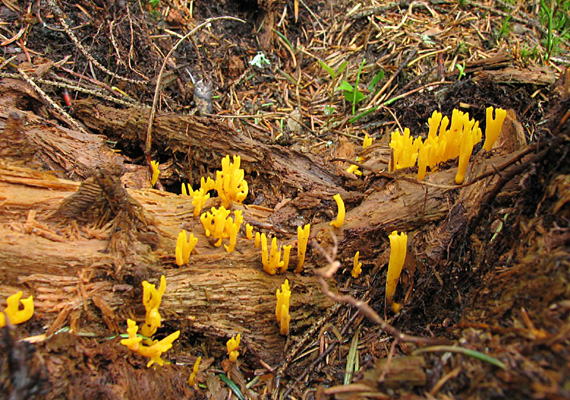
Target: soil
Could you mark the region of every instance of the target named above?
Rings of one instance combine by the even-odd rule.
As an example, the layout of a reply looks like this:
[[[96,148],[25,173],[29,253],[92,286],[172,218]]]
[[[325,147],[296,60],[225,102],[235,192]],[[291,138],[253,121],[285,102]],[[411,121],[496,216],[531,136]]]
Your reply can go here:
[[[29,321],[0,328],[0,399],[270,398],[570,399],[570,76],[567,41],[560,37],[551,55],[543,47],[548,34],[538,20],[538,5],[458,2],[401,2],[292,0],[115,2],[38,0],[1,3],[2,50],[0,98],[0,302],[19,291],[34,298],[35,312]],[[441,163],[423,182],[416,179],[417,167],[391,171],[391,131],[409,128],[413,137],[428,137],[428,120],[436,110],[450,117],[455,109],[467,112],[484,127],[489,105],[508,110],[500,138],[491,152],[476,144],[464,184],[456,186],[457,159]],[[293,247],[288,271],[272,276],[263,270],[260,249],[240,230],[235,251],[229,254],[206,234],[190,197],[181,194],[181,184],[197,191],[202,177],[215,178],[224,156],[239,156],[249,189],[244,204],[231,204],[254,229]],[[160,306],[162,324],[152,339],[160,340],[179,330],[180,336],[163,356],[166,364],[146,367],[149,360],[120,343],[127,335],[127,318],[144,324],[143,280],[157,286],[163,275],[167,285]],[[385,290],[392,231],[408,233],[407,254],[394,299],[403,307],[394,313]],[[290,332],[282,336],[275,316],[275,292],[287,279],[291,287]],[[199,239],[187,265],[177,266],[175,251],[179,231],[191,232]],[[310,222],[311,230],[304,270],[298,272],[297,229]],[[340,194],[347,209],[341,229],[329,225],[338,215],[334,194]],[[229,361],[226,341],[241,334],[238,361]],[[348,85],[364,95],[356,105],[341,87]],[[151,185],[151,160],[160,162],[158,183]],[[363,268],[358,278],[351,275],[356,251]],[[213,191],[202,212],[221,205]],[[202,358],[193,385],[188,381],[198,356]],[[360,177],[345,170],[352,164],[359,165]],[[365,134],[373,138],[372,146],[362,149]]]

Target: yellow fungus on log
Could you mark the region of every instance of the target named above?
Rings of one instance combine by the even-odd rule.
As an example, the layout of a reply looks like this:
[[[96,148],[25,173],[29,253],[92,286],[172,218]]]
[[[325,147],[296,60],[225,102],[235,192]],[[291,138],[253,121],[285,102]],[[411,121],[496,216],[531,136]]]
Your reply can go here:
[[[160,281],[160,285],[158,289],[147,281],[142,281],[143,291],[143,303],[146,309],[145,323],[141,329],[141,334],[149,338],[153,336],[158,328],[161,326],[161,316],[158,310],[160,306],[163,294],[165,293],[166,287],[166,283],[164,275],[162,275]]]
[[[159,163],[156,161],[151,161],[152,176],[151,179],[151,185],[154,186],[158,180],[159,174]]]
[[[291,318],[289,314],[289,306],[291,293],[288,280],[286,279],[282,285],[281,290],[277,289],[276,294],[277,301],[276,310],[276,318],[280,328],[280,335],[289,335],[289,327]]]
[[[246,225],[246,236],[248,240],[253,240],[253,226],[248,223]]]
[[[338,214],[336,220],[332,221],[329,225],[339,228],[343,225],[345,217],[345,206],[340,194],[337,194],[333,197],[336,202],[338,209]]]
[[[34,308],[33,296],[30,296],[26,299],[21,299],[24,292],[20,291],[9,297],[6,299],[7,305],[3,312],[0,312],[0,327],[3,327],[7,325],[6,316],[9,323],[15,325],[22,323],[28,320],[33,316]],[[22,305],[24,309],[20,310],[20,302]]]
[[[176,260],[176,265],[181,266],[189,263],[189,257],[197,242],[197,238],[191,233],[189,237],[187,237],[186,231],[182,230],[179,234],[177,240],[175,252]]]
[[[298,264],[294,272],[298,273],[302,272],[305,259],[307,246],[310,233],[310,224],[306,224],[302,229],[299,225],[297,231],[297,239],[298,245],[297,243],[298,255]]]
[[[244,170],[240,168],[241,157],[233,155],[233,164],[230,160],[229,154],[222,159],[222,171],[217,171],[216,174],[215,187],[222,202],[222,206],[229,207],[232,201],[239,203],[243,202],[247,196],[248,192],[248,186],[247,181],[244,180]]]
[[[493,106],[486,108],[486,121],[485,140],[483,146],[483,150],[490,151],[498,138],[501,132],[503,124],[507,114],[506,110],[498,108],[494,110]],[[495,117],[493,120],[493,109],[495,112]]]
[[[140,343],[142,341],[142,337],[137,335],[138,327],[135,321],[128,319],[127,322],[128,326],[127,330],[129,338],[123,339],[119,342],[129,348],[130,350],[150,359],[151,360],[147,363],[147,367],[151,366],[155,363],[161,366],[166,362],[161,358],[162,354],[171,348],[174,341],[179,337],[180,331],[176,331],[165,338],[156,342],[150,346],[146,346]]]

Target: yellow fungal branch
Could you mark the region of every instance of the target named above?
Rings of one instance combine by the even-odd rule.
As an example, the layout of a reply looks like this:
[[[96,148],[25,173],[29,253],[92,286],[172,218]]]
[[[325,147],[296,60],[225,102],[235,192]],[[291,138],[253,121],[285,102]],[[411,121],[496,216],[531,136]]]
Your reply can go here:
[[[348,167],[346,171],[349,173],[353,173],[358,176],[362,175],[362,173],[357,165],[352,164]],[[366,132],[362,147],[363,150],[370,146],[373,140]],[[360,156],[356,157],[356,162],[361,163],[364,161],[364,158]]]
[[[289,335],[289,326],[291,318],[289,314],[289,306],[291,293],[288,280],[286,279],[284,283],[281,286],[281,290],[277,289],[276,294],[277,301],[276,310],[276,318],[278,323],[280,327],[280,335]]]
[[[195,238],[191,232],[190,237],[187,237],[186,231],[182,230],[179,234],[177,240],[175,253],[177,265],[181,266],[189,263],[189,257],[197,242],[197,238]]]
[[[210,194],[205,190],[202,187],[193,192],[193,197],[192,204],[195,206],[193,214],[195,218],[196,217],[200,215],[201,211],[204,206],[206,202],[210,197]]]
[[[225,231],[229,236],[229,245],[224,245],[224,247],[229,254],[234,251],[237,239],[237,234],[243,221],[243,210],[236,210],[234,213],[235,219],[228,218],[226,221],[226,226]]]
[[[3,327],[7,325],[6,316],[10,324],[16,325],[24,322],[28,320],[33,316],[34,308],[33,296],[30,296],[26,299],[20,300],[24,292],[20,291],[19,292],[7,298],[7,306],[3,313],[0,313],[0,327]],[[22,305],[24,309],[20,310],[20,302]]]
[[[283,245],[283,265],[281,268],[279,272],[281,273],[285,273],[287,271],[289,263],[290,256],[290,252],[292,247],[292,245]]]
[[[203,177],[201,177],[200,184],[200,188],[204,190],[204,193],[206,193],[210,191],[211,190],[216,189],[216,183],[212,178],[208,177],[207,179]]]
[[[165,293],[166,287],[166,283],[164,275],[161,276],[160,285],[158,289],[153,285],[146,281],[142,281],[143,289],[143,303],[146,309],[145,323],[141,329],[141,334],[149,338],[153,336],[158,328],[161,326],[161,316],[158,310],[160,306],[163,294]]]
[[[189,385],[193,387],[196,382],[196,376],[199,371],[199,368],[202,357],[198,357],[195,362],[194,367],[193,365],[193,370],[188,380]]]
[[[306,224],[302,229],[300,226],[297,229],[297,239],[298,245],[297,243],[298,255],[298,263],[297,267],[294,272],[298,273],[302,272],[305,259],[309,236],[310,234],[310,224]]]
[[[193,192],[191,187],[189,183],[182,183],[181,186],[181,194],[185,196],[189,196],[190,195],[188,194]]]
[[[161,366],[166,362],[161,358],[162,354],[171,348],[174,341],[179,337],[180,331],[176,331],[165,338],[157,342],[150,346],[141,345],[142,337],[137,335],[138,327],[134,321],[128,318],[127,323],[128,325],[127,332],[130,338],[121,340],[121,344],[127,346],[130,350],[150,359],[151,360],[147,363],[147,367],[151,366],[155,363]]]
[[[255,235],[254,244],[256,248],[258,248],[260,244],[261,235],[260,232],[256,232]]]
[[[479,121],[475,122],[474,120],[467,120],[463,126],[463,132],[461,136],[460,150],[459,154],[458,169],[455,179],[456,184],[461,184],[463,183],[467,167],[475,144],[481,140],[481,132],[479,128]]]
[[[393,172],[394,170],[411,167],[415,166],[417,160],[419,148],[421,144],[421,138],[417,138],[414,140],[410,135],[410,130],[405,127],[403,136],[398,129],[392,132],[390,146],[392,149],[392,159],[389,165],[389,171]]]
[[[275,275],[277,272],[282,273],[286,272],[288,265],[288,258],[291,246],[283,246],[285,254],[287,259],[281,260],[281,251],[277,243],[277,239],[273,237],[270,251],[268,248],[266,235],[263,232],[261,235],[262,257],[263,270],[271,275]],[[287,264],[284,262],[287,261]]]
[[[222,171],[217,171],[216,176],[215,187],[222,202],[222,206],[228,208],[233,200],[238,203],[243,203],[248,193],[248,186],[247,181],[244,180],[244,170],[240,168],[241,156],[233,156],[233,164],[230,160],[229,154],[222,159]]]
[[[336,220],[331,222],[330,225],[339,228],[343,225],[345,217],[345,206],[340,194],[337,194],[333,197],[336,202],[338,209],[338,214]]]
[[[362,263],[359,263],[359,252],[358,250],[355,254],[353,264],[353,268],[351,272],[351,274],[355,279],[358,278],[361,272]]]
[[[503,123],[506,117],[507,112],[503,109],[498,108],[494,110],[493,106],[486,109],[486,121],[485,140],[483,146],[483,150],[490,151],[498,138],[501,132]],[[493,119],[493,111],[495,111],[495,119]]]
[[[158,161],[151,161],[152,176],[151,179],[151,185],[154,186],[158,180],[159,174],[159,165]]]
[[[248,223],[246,225],[246,236],[248,240],[253,240],[253,226]]]
[[[238,334],[236,337],[232,337],[231,339],[227,341],[227,351],[229,356],[229,360],[232,362],[236,362],[237,359],[239,355],[239,349],[241,337],[241,334]]]
[[[392,297],[394,296],[401,272],[405,261],[407,249],[407,234],[403,233],[399,234],[395,231],[389,236],[390,244],[390,254],[389,263],[386,281],[386,301],[391,303],[394,312],[398,312],[401,306],[400,304],[393,302]]]

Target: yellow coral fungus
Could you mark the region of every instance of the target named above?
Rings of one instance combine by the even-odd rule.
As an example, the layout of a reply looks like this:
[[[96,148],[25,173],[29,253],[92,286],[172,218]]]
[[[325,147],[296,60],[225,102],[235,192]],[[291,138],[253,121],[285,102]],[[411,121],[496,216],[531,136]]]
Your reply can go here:
[[[181,186],[181,194],[185,196],[188,196],[193,192],[191,187],[189,183],[182,183]]]
[[[192,203],[194,206],[194,210],[193,214],[195,218],[196,217],[200,215],[201,211],[204,206],[206,202],[210,197],[210,195],[207,191],[202,188],[200,188],[193,192],[193,198]]]
[[[414,140],[410,135],[410,130],[405,127],[403,136],[399,130],[391,132],[391,141],[389,146],[392,148],[392,158],[389,167],[389,171],[391,172],[398,169],[406,168],[415,166],[417,160],[418,152],[421,142],[421,138],[417,138]]]
[[[181,266],[189,263],[189,257],[197,242],[197,238],[191,233],[189,237],[187,237],[186,231],[182,230],[179,234],[177,240],[175,252],[176,260],[177,265]]]
[[[200,219],[203,225],[207,237],[213,236],[213,238],[218,240],[215,244],[216,247],[220,247],[222,243],[222,239],[230,236],[225,234],[226,221],[232,211],[226,209],[223,205],[218,208],[212,207],[211,211],[205,213],[201,215]]]
[[[294,272],[298,273],[302,272],[305,259],[308,242],[309,237],[310,233],[310,224],[306,224],[302,229],[300,226],[297,229],[297,239],[298,245],[297,243],[298,255],[298,264]]]
[[[338,209],[338,214],[336,220],[332,221],[329,225],[339,228],[343,225],[345,217],[345,206],[340,194],[337,194],[333,197],[336,202]]]
[[[260,244],[261,235],[260,232],[256,232],[254,242],[255,247],[258,248]]]
[[[202,357],[198,357],[195,362],[194,367],[193,365],[193,370],[188,380],[189,385],[193,387],[196,382],[196,376],[199,371],[199,368]]]
[[[360,171],[358,166],[354,164],[353,164],[348,167],[346,171],[349,173],[353,173],[356,175],[362,175],[362,172]],[[362,150],[366,149],[368,147],[372,144],[372,138],[366,133],[363,141]],[[364,158],[360,156],[356,157],[356,162],[361,163],[364,161]]]
[[[157,290],[155,286],[146,281],[142,281],[143,291],[143,303],[146,309],[145,323],[141,329],[141,335],[151,338],[156,331],[161,325],[161,316],[158,310],[160,306],[163,294],[165,293],[166,287],[166,283],[164,275],[161,277],[159,289]]]
[[[229,155],[228,155],[222,159],[222,171],[217,171],[215,183],[215,187],[222,202],[222,206],[229,207],[232,201],[239,203],[243,202],[247,196],[248,192],[248,186],[247,181],[244,180],[244,170],[240,168],[241,156],[233,156],[233,163],[231,163]]]
[[[270,251],[268,248],[266,235],[263,232],[261,235],[262,257],[263,270],[271,275],[275,275],[278,271],[281,272],[285,272],[284,267],[285,263],[280,260],[281,256],[281,251],[278,247],[277,243],[277,239],[273,237]]]
[[[179,337],[180,331],[176,331],[165,338],[156,342],[150,346],[146,346],[140,343],[143,337],[137,336],[138,327],[134,321],[128,318],[127,322],[128,326],[127,330],[129,337],[128,339],[122,339],[120,344],[127,346],[130,350],[150,359],[146,366],[149,367],[156,363],[161,366],[166,362],[161,358],[162,354],[171,348],[174,341]]]
[[[353,264],[353,268],[351,272],[351,274],[355,279],[358,278],[361,272],[362,263],[359,263],[359,252],[358,250],[355,254]]]
[[[227,351],[229,356],[229,360],[232,362],[236,362],[237,359],[239,355],[239,349],[241,338],[241,334],[238,334],[235,338],[233,337],[227,341]]]
[[[490,151],[498,138],[501,132],[502,126],[507,114],[506,110],[498,108],[494,110],[493,106],[486,109],[486,121],[485,140],[483,146],[483,150]],[[495,111],[495,117],[493,120],[493,111]]]
[[[392,297],[394,296],[400,275],[405,261],[407,249],[407,234],[403,233],[399,234],[395,231],[389,236],[390,244],[390,254],[389,263],[386,281],[386,301],[391,303],[394,311],[397,312],[400,308],[400,304],[393,302]]]
[[[481,140],[480,134],[478,135],[480,131],[478,121],[471,120],[464,123],[463,132],[461,136],[460,153],[459,152],[458,170],[455,179],[456,184],[461,184],[463,183],[467,167],[475,144]]]
[[[287,270],[289,263],[290,256],[290,252],[292,247],[292,245],[283,245],[283,264],[279,272],[284,274]]]
[[[208,177],[207,178],[202,177],[200,181],[200,188],[204,190],[204,193],[206,193],[210,191],[211,190],[216,189],[216,183],[212,178]]]
[[[151,185],[154,186],[158,180],[159,174],[159,163],[156,161],[151,161],[152,176],[151,179]]]
[[[9,322],[9,323],[14,325],[22,323],[28,320],[33,316],[34,308],[33,296],[30,296],[26,299],[20,300],[24,292],[20,291],[6,299],[7,307],[3,312],[0,312],[0,327],[3,327],[7,325],[6,316]],[[20,302],[21,302],[24,309],[20,310]]]
[[[281,287],[281,290],[277,289],[276,294],[277,301],[276,310],[276,318],[278,323],[280,327],[280,335],[288,335],[289,331],[289,326],[291,318],[289,314],[289,306],[291,293],[288,280],[286,279],[284,283]]]
[[[253,226],[248,223],[246,225],[246,236],[248,240],[252,240],[253,238]]]

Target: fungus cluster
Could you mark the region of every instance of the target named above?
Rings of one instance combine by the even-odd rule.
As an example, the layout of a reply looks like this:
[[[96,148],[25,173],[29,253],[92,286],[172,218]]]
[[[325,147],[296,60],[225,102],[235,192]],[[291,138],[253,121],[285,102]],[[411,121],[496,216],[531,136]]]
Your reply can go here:
[[[428,120],[429,128],[428,137],[423,141],[420,137],[413,139],[410,135],[410,131],[406,128],[403,135],[397,130],[392,132],[390,146],[393,152],[389,170],[392,171],[403,168],[414,167],[417,162],[418,168],[417,178],[421,180],[425,179],[427,168],[434,171],[439,163],[458,157],[458,170],[455,180],[457,184],[463,183],[464,178],[468,163],[474,147],[482,138],[482,133],[479,127],[479,122],[469,118],[469,114],[453,109],[451,121],[435,110]],[[493,107],[487,108],[486,137],[483,148],[487,151],[491,149],[499,135],[506,115],[506,110],[496,109],[496,118],[492,119]]]
[[[218,241],[214,245],[219,248],[222,244],[222,239],[229,239],[229,245],[224,245],[224,249],[229,253],[234,251],[237,239],[237,234],[243,222],[243,210],[236,210],[234,213],[234,218],[230,218],[231,211],[226,209],[223,205],[218,208],[212,207],[210,212],[207,212],[201,215],[200,219],[204,227],[207,238],[211,236]]]
[[[143,303],[146,309],[145,322],[142,326],[141,331],[141,335],[137,335],[138,329],[136,322],[130,319],[127,320],[127,329],[128,339],[121,339],[121,344],[129,348],[130,350],[150,359],[147,365],[148,368],[155,363],[161,366],[166,362],[160,356],[172,347],[172,343],[179,337],[180,331],[176,331],[160,341],[156,341],[151,339],[161,325],[161,316],[158,310],[164,293],[166,289],[166,284],[165,277],[161,275],[160,285],[158,289],[147,281],[143,281]],[[141,343],[144,337],[146,337],[145,344]]]
[[[33,296],[30,296],[26,299],[21,299],[24,292],[20,291],[6,299],[7,305],[3,312],[0,312],[0,327],[6,326],[8,321],[11,324],[16,325],[24,322],[28,320],[33,316],[34,308]],[[21,303],[23,307],[20,311],[20,303]]]
[[[244,178],[244,170],[240,168],[241,157],[233,155],[233,162],[230,162],[230,157],[228,155],[222,159],[222,171],[217,171],[216,174],[215,187],[222,202],[222,206],[229,207],[232,201],[239,203],[243,202],[247,196],[248,192],[248,186],[247,182]]]
[[[274,276],[277,272],[282,273],[286,273],[289,263],[290,251],[292,247],[291,245],[282,245],[283,253],[283,260],[281,260],[281,249],[277,243],[277,239],[273,237],[270,250],[268,249],[266,233],[261,233],[262,262],[264,271]]]

